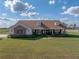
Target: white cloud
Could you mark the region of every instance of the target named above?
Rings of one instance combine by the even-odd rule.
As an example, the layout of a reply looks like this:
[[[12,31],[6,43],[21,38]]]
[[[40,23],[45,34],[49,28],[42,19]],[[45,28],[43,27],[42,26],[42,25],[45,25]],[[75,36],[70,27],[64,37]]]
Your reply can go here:
[[[5,17],[0,17],[0,20],[5,21],[10,21],[10,19]]]
[[[24,4],[26,5],[28,9],[34,9],[35,7],[33,5],[26,3]]]
[[[0,17],[0,28],[7,28],[13,25],[17,22],[16,18],[14,22],[14,19],[10,18],[2,17]]]
[[[26,16],[30,17],[35,15],[39,15],[39,13],[35,12],[30,12],[26,13],[19,14],[22,16]]]
[[[58,19],[63,22],[68,22],[69,20],[70,19],[65,17],[63,18]]]
[[[15,12],[14,8],[18,1],[19,2],[21,1],[19,0],[8,0],[4,1],[5,8],[6,7],[12,11],[13,12]]]
[[[2,13],[2,16],[7,16],[7,14],[6,13]]]
[[[6,0],[4,3],[5,7],[6,7],[11,10],[11,12],[16,13],[20,12],[18,13],[22,14],[27,12],[28,14],[30,11],[35,9],[35,7],[32,7],[34,6],[30,4],[26,2],[27,3],[25,3],[20,0]]]
[[[31,9],[35,8],[31,5],[27,3],[23,3],[22,1],[18,0],[6,0],[5,3],[5,7],[9,8],[12,12],[23,12],[27,10],[27,9]]]
[[[62,10],[65,10],[66,8],[66,6],[62,6]]]
[[[67,10],[62,13],[63,14],[67,14],[75,16],[79,16],[79,6],[73,6],[75,7],[71,7],[67,9]]]
[[[62,3],[66,5],[67,3],[67,1],[63,0],[49,0],[49,4],[52,5],[50,4],[55,4],[57,2],[59,3],[64,2]]]
[[[49,4],[55,4],[55,0],[49,0]]]

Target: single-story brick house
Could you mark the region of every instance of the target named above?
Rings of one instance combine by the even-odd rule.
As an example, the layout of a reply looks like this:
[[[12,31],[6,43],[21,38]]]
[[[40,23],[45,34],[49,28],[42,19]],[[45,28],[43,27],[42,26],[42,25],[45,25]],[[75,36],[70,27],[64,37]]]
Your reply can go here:
[[[65,27],[64,27],[62,22],[58,21],[54,20],[56,21],[52,20],[21,20],[19,21],[14,25],[10,27],[10,35],[15,35],[13,36],[20,35],[35,35],[33,34],[42,35],[60,35],[65,33]]]

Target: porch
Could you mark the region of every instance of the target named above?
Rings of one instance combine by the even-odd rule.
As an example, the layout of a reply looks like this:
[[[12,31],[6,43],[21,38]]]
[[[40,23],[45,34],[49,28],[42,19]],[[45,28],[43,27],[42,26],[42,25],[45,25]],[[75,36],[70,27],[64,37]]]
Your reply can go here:
[[[31,32],[33,32],[33,34],[40,35],[60,35],[65,34],[65,29],[35,29]]]

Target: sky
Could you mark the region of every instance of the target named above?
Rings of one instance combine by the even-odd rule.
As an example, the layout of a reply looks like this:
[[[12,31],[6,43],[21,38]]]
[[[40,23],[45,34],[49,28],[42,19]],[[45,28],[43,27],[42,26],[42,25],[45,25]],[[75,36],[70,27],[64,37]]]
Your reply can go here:
[[[46,19],[55,20],[59,20],[66,23],[71,24],[77,24],[79,27],[79,0],[0,0],[0,27],[6,27],[10,26],[14,24],[19,20],[22,20],[27,19],[25,20],[30,19]]]

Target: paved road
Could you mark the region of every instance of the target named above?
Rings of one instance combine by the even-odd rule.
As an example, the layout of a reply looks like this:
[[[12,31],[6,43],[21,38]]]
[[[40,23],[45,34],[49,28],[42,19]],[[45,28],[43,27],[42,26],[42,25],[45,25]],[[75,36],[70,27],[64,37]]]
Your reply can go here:
[[[0,38],[5,38],[9,35],[6,34],[0,34]]]

